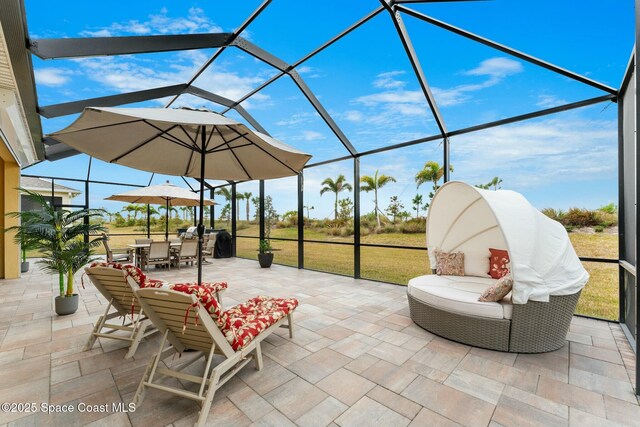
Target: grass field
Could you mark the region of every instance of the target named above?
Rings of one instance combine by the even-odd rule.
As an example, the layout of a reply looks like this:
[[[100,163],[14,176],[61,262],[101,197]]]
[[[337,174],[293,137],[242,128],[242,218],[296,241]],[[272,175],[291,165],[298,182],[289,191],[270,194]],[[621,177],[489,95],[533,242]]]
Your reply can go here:
[[[380,248],[362,246],[361,251],[361,274],[363,278],[405,285],[413,277],[430,273],[430,268],[426,250]],[[578,313],[601,318],[618,319],[618,268],[616,264],[584,262],[585,267],[591,276],[590,280],[583,292],[577,308]],[[353,243],[353,237],[342,237],[330,236],[318,230],[305,230],[305,239],[322,241],[328,243],[305,243],[304,250],[305,268],[353,276],[354,249],[352,245],[342,245],[338,243]],[[618,234],[604,233],[589,233],[571,232],[570,237],[578,255],[588,257],[617,258],[618,250]],[[425,248],[425,237],[422,233],[416,234],[386,233],[363,236],[360,241],[364,244],[375,244],[398,245]],[[252,259],[257,258],[258,238],[243,238],[239,236],[258,236],[258,227],[253,224],[238,231],[237,246],[237,256]],[[275,263],[298,267],[298,244],[294,241],[281,241],[273,240],[272,244],[275,250]],[[133,227],[111,228],[110,247],[115,248],[125,248],[127,244],[134,243],[135,238],[145,237]],[[272,237],[297,239],[297,228],[273,229]],[[119,236],[113,234],[138,234],[138,236]],[[156,235],[156,239],[162,240],[164,235]],[[97,253],[104,253],[104,249],[100,247]],[[38,256],[35,251],[29,256]]]

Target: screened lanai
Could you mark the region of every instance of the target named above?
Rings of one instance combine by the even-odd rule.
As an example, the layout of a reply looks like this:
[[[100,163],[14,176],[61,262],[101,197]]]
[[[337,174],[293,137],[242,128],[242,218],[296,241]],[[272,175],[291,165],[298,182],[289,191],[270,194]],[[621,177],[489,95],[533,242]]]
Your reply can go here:
[[[636,251],[637,193],[635,120],[637,113],[635,60],[636,18],[633,1],[604,5],[532,1],[530,7],[497,1],[415,1],[313,2],[309,4],[283,0],[184,5],[180,2],[128,8],[80,2],[44,11],[47,2],[13,0],[0,5],[3,32],[13,34],[12,57],[14,65],[25,64],[34,77],[19,83],[34,88],[33,105],[23,101],[34,144],[39,148],[38,161],[24,163],[20,173],[83,190],[68,207],[105,208],[126,225],[109,230],[122,243],[165,233],[152,223],[152,211],[126,212],[126,205],[103,201],[112,194],[165,181],[197,191],[200,184],[196,179],[152,174],[92,159],[45,135],[69,125],[87,106],[114,106],[209,109],[234,119],[314,156],[297,177],[251,182],[205,181],[208,197],[220,203],[206,210],[208,227],[231,233],[233,256],[255,260],[260,239],[271,238],[277,264],[400,285],[429,271],[423,223],[433,187],[451,180],[519,191],[537,208],[558,218],[572,211],[605,212],[600,223],[566,223],[572,242],[591,278],[578,304],[577,315],[619,322],[633,347],[637,336]],[[197,214],[189,209],[173,212],[176,228],[194,224]],[[429,161],[441,172],[441,179],[416,179]],[[374,194],[365,178],[390,177]],[[342,177],[346,184],[340,192],[330,188]],[[20,51],[18,29],[28,44]],[[126,226],[133,216],[135,226]]]

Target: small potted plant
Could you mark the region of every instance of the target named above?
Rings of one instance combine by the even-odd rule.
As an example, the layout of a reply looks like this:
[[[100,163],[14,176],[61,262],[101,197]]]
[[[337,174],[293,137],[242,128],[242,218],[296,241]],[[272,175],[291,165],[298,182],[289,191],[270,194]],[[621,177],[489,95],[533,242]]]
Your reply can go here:
[[[21,251],[21,273],[25,273],[29,271],[30,264],[27,260],[27,251],[37,248],[34,242],[29,241],[28,237],[20,233],[16,233],[15,238],[15,242],[20,245]]]
[[[21,189],[29,198],[38,204],[38,209],[30,211],[8,213],[12,217],[20,218],[21,224],[7,229],[4,231],[15,231],[19,239],[32,247],[39,250],[42,258],[36,262],[46,271],[58,274],[60,295],[55,298],[55,305],[56,313],[60,315],[71,314],[77,310],[79,297],[74,292],[73,283],[75,274],[81,267],[94,260],[92,256],[92,249],[101,244],[104,239],[101,235],[107,229],[100,224],[91,224],[90,219],[102,216],[103,211],[98,209],[85,209],[74,211],[63,209],[56,209],[48,203],[48,199],[40,194]],[[92,236],[88,243],[83,240],[85,235]]]
[[[269,239],[261,239],[260,242],[258,258],[260,266],[263,268],[269,268],[272,264],[274,255],[272,252],[272,247]]]

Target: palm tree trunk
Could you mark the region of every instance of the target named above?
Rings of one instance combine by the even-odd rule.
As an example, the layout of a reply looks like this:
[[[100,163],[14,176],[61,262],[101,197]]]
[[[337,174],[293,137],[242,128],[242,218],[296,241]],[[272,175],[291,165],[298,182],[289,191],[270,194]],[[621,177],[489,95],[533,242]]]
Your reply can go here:
[[[248,198],[247,197],[246,204],[246,219],[247,223],[249,222],[250,218],[249,219],[250,213],[250,202]]]
[[[339,219],[337,217],[338,197],[338,193],[339,194],[336,190],[336,198],[334,206],[334,218],[335,220]]]
[[[63,297],[64,295],[64,275],[62,271],[59,271],[59,287],[60,297]]]
[[[377,223],[378,228],[382,227],[381,226],[379,211],[378,204],[378,199],[377,188],[375,188],[374,191],[374,200],[375,208]]]
[[[70,296],[73,295],[73,282],[74,278],[73,269],[70,268],[67,273],[67,287],[66,296]]]

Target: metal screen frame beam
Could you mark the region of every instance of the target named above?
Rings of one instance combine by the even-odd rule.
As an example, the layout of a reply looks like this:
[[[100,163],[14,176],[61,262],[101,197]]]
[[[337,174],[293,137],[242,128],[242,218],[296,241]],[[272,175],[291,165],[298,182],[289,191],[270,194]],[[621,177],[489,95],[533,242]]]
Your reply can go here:
[[[533,56],[509,47],[468,31],[441,21],[409,8],[397,4],[396,9],[413,17],[429,23],[474,41],[493,48],[556,73],[617,96],[618,90],[601,83]]]
[[[233,33],[203,33],[199,34],[158,35],[148,36],[102,37],[39,39],[31,39],[28,48],[35,55],[44,60],[51,59],[123,55],[214,48],[225,46],[229,44],[229,40]]]

